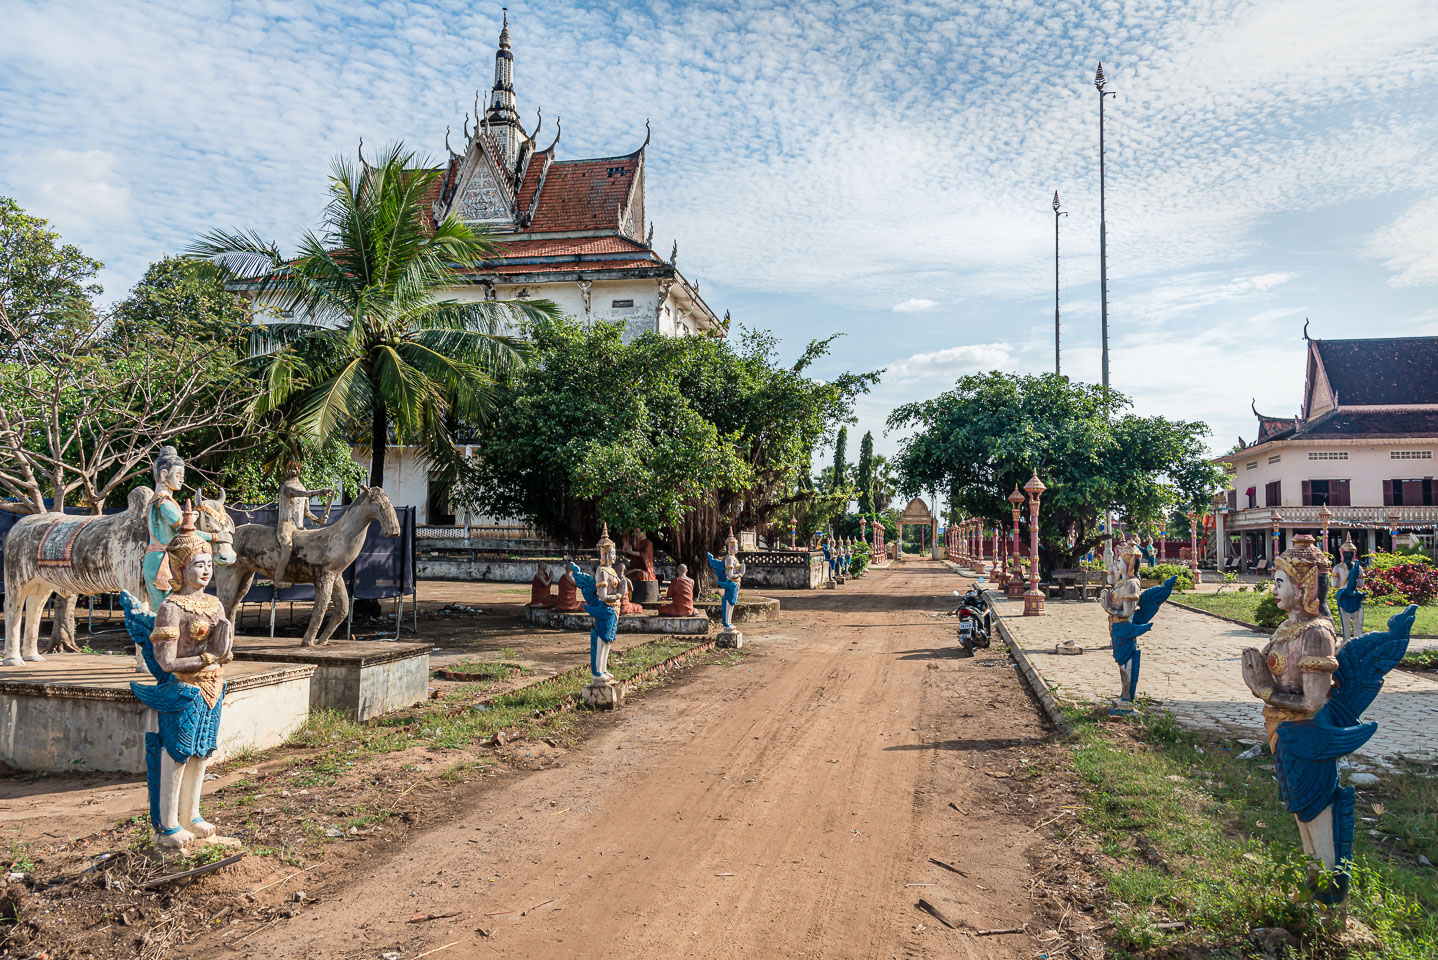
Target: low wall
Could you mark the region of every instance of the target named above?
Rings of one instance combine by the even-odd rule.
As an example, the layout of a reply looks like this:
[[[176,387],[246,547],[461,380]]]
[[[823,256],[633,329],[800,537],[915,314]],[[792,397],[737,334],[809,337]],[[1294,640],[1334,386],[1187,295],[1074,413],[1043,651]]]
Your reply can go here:
[[[744,567],[742,587],[762,587],[792,589],[815,589],[824,582],[826,573],[822,551],[799,550],[795,551],[741,551],[738,556]]]
[[[457,552],[433,552],[417,558],[417,576],[422,579],[480,582],[530,583],[537,573],[541,562],[552,567],[558,564],[559,560],[487,559]],[[675,564],[656,561],[655,567],[657,576],[667,581],[675,575]],[[586,557],[577,561],[584,572],[592,572],[593,558]]]

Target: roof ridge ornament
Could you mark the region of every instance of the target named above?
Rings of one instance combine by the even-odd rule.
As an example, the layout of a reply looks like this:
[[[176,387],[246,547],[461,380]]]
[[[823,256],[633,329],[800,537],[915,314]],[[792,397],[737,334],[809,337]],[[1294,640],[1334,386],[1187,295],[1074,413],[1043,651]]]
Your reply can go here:
[[[1309,335],[1308,331],[1309,323],[1309,318],[1305,317],[1305,320],[1303,330],[1303,339],[1306,341],[1311,341],[1312,339]]]
[[[555,121],[556,125],[556,134],[554,139],[549,146],[543,152],[548,153],[552,152],[555,148],[560,139],[562,131],[562,118],[557,116]]]

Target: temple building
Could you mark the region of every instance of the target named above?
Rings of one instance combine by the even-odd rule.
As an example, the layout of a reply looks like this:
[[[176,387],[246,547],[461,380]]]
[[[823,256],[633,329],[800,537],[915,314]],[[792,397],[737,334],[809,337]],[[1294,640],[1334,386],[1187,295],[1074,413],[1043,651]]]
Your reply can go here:
[[[1257,438],[1214,461],[1227,466],[1231,488],[1216,501],[1216,541],[1220,568],[1236,554],[1244,571],[1257,564],[1270,571],[1275,549],[1281,551],[1296,532],[1319,535],[1327,512],[1330,553],[1350,534],[1361,553],[1401,546],[1433,547],[1438,518],[1433,475],[1434,450],[1438,448],[1438,337],[1331,340],[1307,339],[1307,373],[1301,412],[1292,418],[1257,415]]]
[[[547,299],[581,321],[622,322],[626,341],[648,332],[667,336],[727,334],[727,317],[721,320],[700,296],[699,283],[686,278],[677,268],[677,241],[666,259],[652,249],[653,227],[647,224],[645,209],[646,150],[650,141],[648,127],[637,148],[618,155],[587,159],[558,159],[561,125],[556,117],[552,136],[543,133],[542,113],[527,131],[520,117],[515,85],[515,61],[506,15],[499,37],[492,88],[485,106],[476,94],[474,117],[464,117],[462,149],[454,150],[447,130],[445,141],[447,159],[429,202],[436,222],[452,215],[483,228],[504,245],[501,256],[466,272],[467,285],[444,291],[450,299]],[[466,516],[451,509],[445,489],[430,482],[427,466],[407,448],[393,448],[388,452],[384,487],[396,505],[416,505],[423,537],[463,536],[473,528],[503,540],[526,534],[524,530],[503,519]]]
[[[698,285],[677,270],[677,241],[667,261],[651,247],[653,230],[645,216],[645,155],[649,141],[648,124],[639,148],[619,155],[587,159],[557,159],[562,124],[556,119],[551,141],[541,149],[542,113],[537,114],[533,129],[526,130],[519,116],[514,79],[514,58],[506,15],[495,58],[494,84],[485,107],[476,94],[474,119],[464,117],[462,150],[454,151],[446,134],[447,161],[430,199],[436,221],[451,215],[485,229],[504,244],[503,255],[468,273],[471,286],[450,291],[453,298],[549,299],[575,318],[623,322],[627,339],[649,331],[675,336],[687,333],[723,334],[726,327],[699,295]]]

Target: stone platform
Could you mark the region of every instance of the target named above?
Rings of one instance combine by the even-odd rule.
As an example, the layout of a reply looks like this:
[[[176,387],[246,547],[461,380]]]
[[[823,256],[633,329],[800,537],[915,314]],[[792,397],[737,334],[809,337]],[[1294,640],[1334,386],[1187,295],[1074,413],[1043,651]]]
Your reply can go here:
[[[628,615],[619,617],[617,633],[622,635],[639,633],[689,635],[703,635],[709,632],[711,624],[709,617],[701,612],[691,617],[663,617],[656,615]],[[592,625],[592,619],[586,612],[562,613],[549,608],[527,605],[526,610],[527,621],[534,626],[576,632],[588,633]]]
[[[238,635],[234,643],[235,662],[308,664],[314,667],[309,703],[310,709],[334,709],[352,720],[361,721],[410,706],[425,699],[429,681],[431,644],[418,642],[372,641],[333,641],[322,646],[301,647],[298,640]]]
[[[781,606],[779,599],[757,596],[745,596],[741,594],[732,616],[734,623],[753,623],[774,621],[778,619]],[[721,605],[720,601],[694,601],[696,612],[704,613],[713,622],[720,622],[722,618]],[[648,609],[657,609],[664,601],[640,604]]]
[[[57,654],[42,662],[0,669],[0,761],[16,770],[38,772],[113,771],[142,774],[145,770],[145,733],[157,730],[157,714],[139,702],[128,687],[133,680],[153,684],[151,676],[135,672],[132,656]],[[234,662],[226,666],[227,686],[215,760],[224,760],[247,748],[264,749],[282,744],[309,716],[313,664]]]

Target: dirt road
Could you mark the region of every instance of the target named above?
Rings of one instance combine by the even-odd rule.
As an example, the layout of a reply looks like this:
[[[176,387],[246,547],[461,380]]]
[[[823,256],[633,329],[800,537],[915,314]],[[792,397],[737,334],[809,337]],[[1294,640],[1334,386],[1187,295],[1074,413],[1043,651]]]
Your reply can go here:
[[[673,958],[680,957],[1031,957],[1046,926],[1030,899],[1029,853],[1045,835],[1035,828],[1055,800],[1043,790],[1044,731],[1006,658],[996,652],[959,660],[951,622],[934,619],[960,581],[937,564],[911,562],[891,570],[876,570],[838,590],[786,596],[784,620],[750,632],[742,659],[697,671],[691,680],[650,695],[600,724],[562,765],[482,786],[441,825],[427,827],[353,870],[339,888],[309,891],[321,901],[231,947],[201,940],[189,948],[196,955],[284,958],[413,956],[435,948],[438,960],[468,956]],[[921,896],[939,909],[958,930],[915,908]],[[978,936],[976,932],[1027,925],[1030,933]],[[962,871],[961,875],[928,862],[931,856]]]

